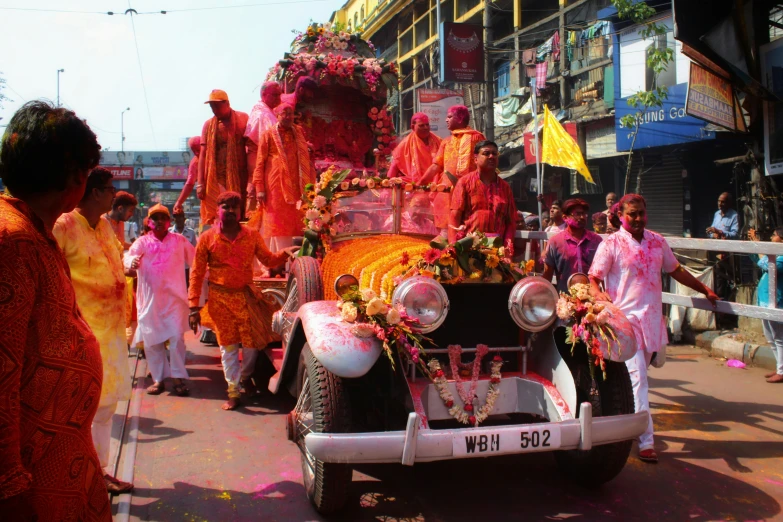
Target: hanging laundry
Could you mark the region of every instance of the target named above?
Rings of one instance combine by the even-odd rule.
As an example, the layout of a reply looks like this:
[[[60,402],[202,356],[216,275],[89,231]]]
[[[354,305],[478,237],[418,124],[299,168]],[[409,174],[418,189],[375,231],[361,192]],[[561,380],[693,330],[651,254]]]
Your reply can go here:
[[[560,57],[560,39],[559,32],[555,32],[552,38],[552,54],[555,61],[559,61]]]
[[[530,49],[527,49],[522,52],[522,63],[530,66],[534,66],[536,62],[536,51],[535,47]]]
[[[544,61],[536,64],[536,85],[537,95],[541,94],[542,90],[546,88],[547,70],[547,62]]]
[[[540,45],[536,50],[536,61],[540,62],[545,60],[547,55],[551,53],[553,49],[553,45],[554,35]]]

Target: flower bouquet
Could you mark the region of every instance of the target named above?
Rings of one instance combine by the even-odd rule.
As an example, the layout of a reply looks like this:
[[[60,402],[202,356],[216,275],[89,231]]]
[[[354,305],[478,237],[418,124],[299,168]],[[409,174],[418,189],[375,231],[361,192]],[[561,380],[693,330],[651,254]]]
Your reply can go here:
[[[408,316],[404,308],[400,306],[393,307],[375,294],[371,289],[360,289],[354,285],[350,290],[342,295],[337,303],[343,321],[356,324],[350,329],[353,334],[359,337],[375,337],[383,343],[383,348],[394,369],[393,349],[395,349],[402,360],[409,360],[418,366],[425,375],[429,375],[429,369],[422,359],[425,354],[421,341],[430,340],[414,330],[419,321]]]
[[[615,360],[621,357],[621,347],[614,326],[609,323],[614,311],[620,311],[609,303],[596,302],[590,293],[590,284],[574,284],[569,289],[569,294],[561,292],[557,305],[557,314],[560,319],[566,322],[566,340],[571,346],[572,356],[576,345],[580,339],[586,345],[591,374],[593,378],[594,365],[600,367],[605,380],[606,376],[605,358]],[[615,353],[611,352],[613,344],[617,347]]]

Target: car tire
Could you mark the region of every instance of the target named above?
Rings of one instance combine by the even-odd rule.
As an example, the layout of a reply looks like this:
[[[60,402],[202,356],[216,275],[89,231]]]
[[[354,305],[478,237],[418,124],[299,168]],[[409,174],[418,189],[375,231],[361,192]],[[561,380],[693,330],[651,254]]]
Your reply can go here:
[[[313,355],[306,343],[301,353],[297,379],[297,389],[299,393],[298,409],[308,391],[311,400],[312,431],[319,433],[346,433],[351,431],[352,424],[350,406],[346,388],[340,378],[327,371]],[[317,459],[306,451],[301,433],[294,439],[301,449],[303,480],[306,493],[318,513],[328,515],[339,511],[345,504],[352,477],[352,468],[345,464],[327,463]]]
[[[598,395],[591,394],[592,380],[589,375],[588,362],[584,360],[572,361],[571,369],[574,376],[577,389],[577,405],[587,401],[592,404],[594,417],[630,414],[634,413],[634,402],[631,381],[626,365],[620,362],[606,361],[606,380],[603,379],[599,368],[595,368],[595,373]],[[575,482],[586,487],[596,487],[613,479],[621,472],[630,454],[633,440],[596,446],[589,450],[577,450],[559,451],[554,453],[559,470]]]
[[[286,293],[286,299],[292,290],[298,292],[296,309],[291,311],[296,311],[304,304],[310,302],[323,300],[324,296],[323,283],[318,261],[312,257],[307,256],[296,258],[292,264],[291,272]]]

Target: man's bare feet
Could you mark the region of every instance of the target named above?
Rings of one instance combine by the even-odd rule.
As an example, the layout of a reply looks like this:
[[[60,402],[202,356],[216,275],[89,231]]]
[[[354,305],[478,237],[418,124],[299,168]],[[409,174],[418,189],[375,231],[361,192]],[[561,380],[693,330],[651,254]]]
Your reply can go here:
[[[239,398],[229,398],[228,401],[221,406],[222,409],[228,411],[236,410],[240,405],[240,401]]]
[[[108,493],[113,495],[117,495],[125,493],[132,491],[134,487],[132,483],[124,482],[117,479],[108,474],[104,474],[104,478]]]

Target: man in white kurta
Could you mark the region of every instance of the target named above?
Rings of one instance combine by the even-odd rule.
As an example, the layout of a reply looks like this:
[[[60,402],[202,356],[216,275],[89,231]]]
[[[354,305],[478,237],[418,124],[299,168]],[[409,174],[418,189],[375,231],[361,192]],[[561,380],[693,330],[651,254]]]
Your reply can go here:
[[[161,393],[164,389],[164,379],[172,376],[175,380],[174,392],[179,395],[188,395],[188,390],[183,380],[188,378],[185,362],[184,333],[189,330],[188,317],[187,285],[181,274],[182,266],[192,266],[195,249],[183,235],[168,233],[171,221],[169,210],[164,206],[157,204],[150,208],[148,216],[153,226],[152,231],[135,241],[125,259],[126,267],[137,270],[138,278],[137,301],[138,327],[133,342],[144,342],[149,369],[154,382],[146,391],[153,395]],[[169,362],[166,357],[165,341],[169,341]]]
[[[636,411],[649,411],[647,369],[654,355],[668,344],[668,336],[662,310],[662,272],[672,276],[677,281],[695,290],[703,293],[713,302],[718,299],[715,294],[681,267],[663,236],[646,229],[646,203],[643,197],[635,194],[628,194],[621,199],[620,206],[622,229],[607,237],[599,246],[589,271],[593,292],[599,299],[612,301],[629,319],[634,329],[638,350],[635,357],[626,362],[633,389]],[[646,430],[639,438],[639,458],[646,462],[657,462],[657,455],[654,450],[653,424],[650,416]],[[605,293],[599,289],[603,284]]]

